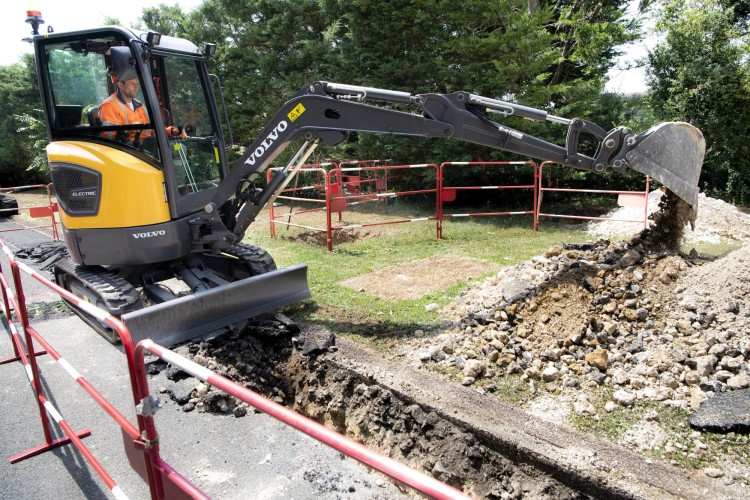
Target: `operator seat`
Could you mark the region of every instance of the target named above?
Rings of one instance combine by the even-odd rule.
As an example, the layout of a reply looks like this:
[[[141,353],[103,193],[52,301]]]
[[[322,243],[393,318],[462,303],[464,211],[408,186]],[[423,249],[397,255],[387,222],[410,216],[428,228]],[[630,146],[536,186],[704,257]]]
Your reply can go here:
[[[90,127],[97,127],[101,126],[101,123],[99,111],[99,107],[95,105],[90,105],[86,110],[86,114]]]

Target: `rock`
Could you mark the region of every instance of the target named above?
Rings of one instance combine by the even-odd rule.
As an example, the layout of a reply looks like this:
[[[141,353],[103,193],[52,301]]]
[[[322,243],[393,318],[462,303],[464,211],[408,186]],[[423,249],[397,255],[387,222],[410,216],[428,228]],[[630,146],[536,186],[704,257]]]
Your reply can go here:
[[[585,357],[586,362],[590,365],[602,371],[605,371],[607,366],[608,360],[608,354],[606,350],[601,349],[597,349],[587,354]]]
[[[603,325],[602,330],[608,335],[614,335],[616,331],[617,333],[618,327],[617,323],[609,322],[605,322]]]
[[[598,385],[602,385],[605,381],[607,376],[604,372],[598,371],[591,371],[588,376],[589,380],[593,381],[594,382]]]
[[[638,251],[634,249],[629,249],[623,256],[620,260],[620,265],[623,269],[634,265],[638,263],[641,259],[641,255]]]
[[[611,375],[612,379],[612,383],[616,385],[626,385],[630,380],[630,375],[624,370],[620,368],[615,369]]]
[[[563,250],[563,248],[562,247],[558,245],[554,245],[547,250],[544,255],[545,257],[550,258],[560,256]]]
[[[499,366],[502,367],[508,366],[516,360],[516,355],[513,353],[509,353],[501,353],[495,363]]]
[[[704,377],[708,376],[713,373],[716,364],[719,360],[713,355],[700,356],[696,361],[696,371],[700,377]]]
[[[631,406],[636,399],[636,395],[628,391],[620,389],[622,390],[614,391],[613,398],[615,402],[623,406]]]
[[[652,410],[644,414],[644,420],[651,422],[659,422],[660,420],[658,412],[656,410]]]
[[[718,393],[702,402],[698,410],[689,416],[689,422],[692,427],[709,432],[748,432],[750,428],[750,389],[742,389],[728,393]]]
[[[738,314],[740,309],[740,303],[736,301],[732,301],[727,304],[725,311],[735,314]]]
[[[483,361],[474,359],[470,359],[465,362],[463,370],[465,377],[474,379],[479,378],[486,373],[486,365]]]
[[[559,378],[560,374],[559,370],[553,366],[548,366],[542,373],[542,380],[545,382],[551,382],[555,381]]]
[[[301,332],[300,337],[303,339],[301,348],[303,356],[308,356],[315,355],[326,352],[332,347],[335,346],[335,335],[327,329],[313,325],[308,326]]]
[[[699,373],[698,375],[698,373],[694,371],[690,371],[685,374],[685,383],[689,385],[695,385],[699,383],[701,378]]]
[[[527,279],[513,279],[503,285],[501,293],[504,300],[511,304],[524,300],[533,288],[531,281]]]
[[[596,410],[594,406],[585,398],[581,398],[573,404],[575,413],[579,415],[596,415]]]
[[[719,478],[723,476],[724,475],[723,471],[717,468],[706,468],[704,469],[703,470],[704,474],[712,478]]]
[[[617,407],[617,405],[616,403],[612,401],[608,401],[605,405],[604,408],[606,412],[610,413],[614,411]]]
[[[193,392],[196,388],[194,379],[180,379],[182,380],[175,381],[167,386],[167,392],[172,400],[174,400],[177,404],[182,405],[186,404],[191,399]]]
[[[429,312],[437,310],[440,306],[438,304],[434,303],[430,303],[425,306],[425,310]]]
[[[734,390],[744,389],[750,387],[750,375],[744,373],[729,378],[726,382],[728,388]]]

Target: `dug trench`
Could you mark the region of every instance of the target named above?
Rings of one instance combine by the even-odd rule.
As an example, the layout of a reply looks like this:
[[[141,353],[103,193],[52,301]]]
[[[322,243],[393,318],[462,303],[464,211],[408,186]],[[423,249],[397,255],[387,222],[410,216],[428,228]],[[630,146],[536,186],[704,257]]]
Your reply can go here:
[[[533,416],[515,407],[457,384],[451,385],[434,373],[408,368],[343,338],[336,339],[325,327],[304,324],[299,330],[289,321],[268,320],[254,321],[242,329],[177,348],[178,352],[234,381],[393,458],[429,474],[477,498],[687,498],[703,496],[709,490],[719,494],[715,486],[670,467],[655,464],[644,457]],[[148,365],[158,392],[182,405],[183,411],[201,411],[241,417],[254,409],[215,389],[200,383],[158,360]]]

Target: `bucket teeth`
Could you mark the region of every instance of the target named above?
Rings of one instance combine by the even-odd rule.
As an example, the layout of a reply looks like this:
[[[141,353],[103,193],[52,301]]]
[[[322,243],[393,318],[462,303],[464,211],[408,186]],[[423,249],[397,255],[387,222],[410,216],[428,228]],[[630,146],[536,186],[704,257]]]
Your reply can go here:
[[[684,200],[697,210],[698,190],[698,182],[703,163],[706,147],[704,138],[699,129],[685,122],[667,122],[656,125],[638,137],[635,146],[625,154],[625,158],[632,169],[652,177],[660,182],[668,189]]]

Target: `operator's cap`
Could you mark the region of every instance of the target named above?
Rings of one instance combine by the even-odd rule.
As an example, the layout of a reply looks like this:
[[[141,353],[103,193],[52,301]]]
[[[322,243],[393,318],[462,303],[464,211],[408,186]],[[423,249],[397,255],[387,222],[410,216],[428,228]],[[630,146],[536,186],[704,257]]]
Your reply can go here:
[[[129,80],[137,78],[137,73],[132,55],[130,49],[127,47],[117,46],[119,47],[112,47],[110,51],[112,66],[108,68],[108,72],[112,78],[113,83],[118,80],[123,81]]]

